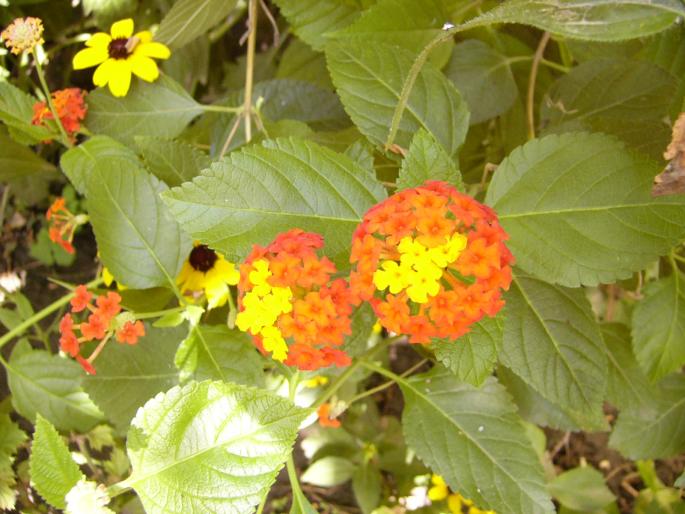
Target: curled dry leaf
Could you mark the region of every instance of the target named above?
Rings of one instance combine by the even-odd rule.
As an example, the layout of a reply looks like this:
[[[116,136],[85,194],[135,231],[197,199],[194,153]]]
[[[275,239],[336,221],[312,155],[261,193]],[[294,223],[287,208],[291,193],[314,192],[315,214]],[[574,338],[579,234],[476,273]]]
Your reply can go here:
[[[655,177],[652,192],[652,196],[659,196],[685,193],[685,113],[681,113],[675,123],[673,129],[672,140],[664,153],[664,158],[670,161],[662,173]]]

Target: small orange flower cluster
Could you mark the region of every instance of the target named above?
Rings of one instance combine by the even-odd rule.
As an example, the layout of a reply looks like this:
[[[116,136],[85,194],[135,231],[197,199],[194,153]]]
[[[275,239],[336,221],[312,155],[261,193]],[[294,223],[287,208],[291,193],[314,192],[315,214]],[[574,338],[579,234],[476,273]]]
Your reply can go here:
[[[401,191],[369,210],[354,235],[351,257],[353,268],[350,278],[351,289],[356,303],[370,302],[383,326],[392,332],[409,335],[412,343],[429,343],[434,337],[454,340],[468,332],[470,325],[486,315],[493,316],[502,308],[501,290],[510,287],[513,257],[504,243],[508,237],[499,224],[495,212],[444,182],[430,181],[419,187]]]
[[[317,409],[318,421],[320,426],[323,427],[337,428],[341,426],[341,422],[336,418],[331,416],[331,403],[324,403]]]
[[[70,138],[74,141],[74,134],[78,132],[81,127],[80,123],[85,118],[87,111],[87,107],[85,103],[85,91],[78,88],[69,88],[60,90],[51,93],[53,105],[63,127]],[[45,120],[50,120],[54,119],[52,113],[44,101],[34,103],[32,125],[45,125]]]
[[[106,295],[96,296],[93,306],[93,296],[84,285],[79,285],[74,292],[74,296],[71,300],[71,312],[64,315],[59,325],[60,333],[60,349],[75,358],[87,373],[96,374],[92,363],[102,350],[113,333],[119,343],[136,344],[139,337],[145,336],[145,329],[143,323],[127,313],[122,313],[121,298],[119,294],[110,291]],[[81,344],[98,339],[100,343],[87,360],[81,356]],[[75,324],[72,314],[88,310],[91,313],[86,321]],[[76,336],[75,329],[80,331],[81,337]]]
[[[335,265],[325,257],[319,257],[315,251],[323,247],[323,239],[319,234],[306,233],[299,229],[293,229],[276,237],[274,241],[265,248],[255,245],[252,252],[241,266],[241,276],[239,286],[239,312],[236,319],[236,324],[240,330],[251,333],[256,344],[263,353],[271,353],[274,359],[303,370],[314,370],[332,365],[345,366],[351,362],[346,353],[336,348],[342,344],[345,336],[351,332],[350,316],[353,310],[348,283],[343,279],[331,279],[337,271]]]
[[[74,215],[66,206],[65,199],[60,197],[55,200],[46,212],[45,218],[49,223],[48,233],[51,241],[59,245],[67,252],[73,254],[75,250],[72,244],[75,231],[78,226],[86,222],[86,217],[82,215],[80,216]]]

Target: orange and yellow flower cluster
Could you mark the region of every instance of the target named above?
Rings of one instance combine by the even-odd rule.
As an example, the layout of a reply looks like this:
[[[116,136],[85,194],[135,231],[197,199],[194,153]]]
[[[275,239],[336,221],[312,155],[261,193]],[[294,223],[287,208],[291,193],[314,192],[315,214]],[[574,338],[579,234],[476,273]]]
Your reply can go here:
[[[145,336],[145,329],[143,323],[135,318],[129,313],[122,313],[121,296],[111,291],[104,295],[94,297],[83,284],[75,289],[71,304],[71,312],[64,315],[60,322],[60,349],[76,359],[86,372],[90,374],[96,374],[92,363],[102,350],[111,336],[115,335],[118,342],[131,345],[136,344],[139,337]],[[100,344],[86,360],[81,354],[81,345],[94,340],[99,340]],[[75,323],[72,314],[83,312],[90,312],[86,321]],[[80,332],[80,337],[76,335],[75,329]]]
[[[87,112],[87,107],[85,103],[85,91],[78,88],[68,88],[61,90],[55,91],[51,93],[53,105],[64,129],[73,142],[75,133],[80,132],[81,122],[85,117]],[[34,103],[32,125],[45,125],[45,121],[54,119],[52,113],[44,100]]]
[[[369,210],[354,235],[351,257],[353,268],[350,278],[351,289],[356,303],[367,301],[371,303],[382,325],[391,332],[409,335],[412,343],[429,343],[434,337],[454,340],[468,332],[470,325],[486,315],[493,316],[502,308],[501,290],[510,286],[513,257],[503,242],[508,238],[499,224],[495,212],[444,182],[431,181],[420,187],[401,191]]]
[[[241,268],[241,276],[239,286],[239,312],[236,319],[236,324],[240,330],[249,332],[260,350],[271,354],[274,359],[303,370],[313,370],[333,365],[344,366],[349,364],[350,360],[346,353],[336,347],[342,344],[345,336],[351,332],[350,316],[353,310],[348,284],[344,279],[332,279],[337,270],[335,266],[328,258],[317,256],[317,251],[323,247],[323,239],[320,235],[293,229],[276,237],[274,241],[265,248],[256,245]]]
[[[51,241],[59,245],[67,252],[73,254],[75,251],[72,243],[76,227],[87,222],[87,216],[83,215],[74,215],[66,206],[65,198],[60,197],[55,200],[46,212],[45,216],[48,223],[48,234]]]

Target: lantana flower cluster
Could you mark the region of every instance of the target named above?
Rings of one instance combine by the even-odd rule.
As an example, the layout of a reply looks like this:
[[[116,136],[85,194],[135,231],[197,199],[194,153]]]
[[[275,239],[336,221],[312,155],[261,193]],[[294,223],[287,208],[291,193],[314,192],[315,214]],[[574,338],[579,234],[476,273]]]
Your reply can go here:
[[[51,241],[61,246],[67,252],[73,254],[75,251],[72,243],[75,231],[78,226],[86,223],[88,218],[84,215],[75,215],[67,208],[65,199],[61,197],[55,200],[48,209],[45,216],[48,223],[48,234]]]
[[[333,279],[337,269],[329,259],[317,256],[317,251],[323,247],[323,239],[320,235],[293,229],[276,237],[274,241],[265,248],[256,245],[242,266],[239,287],[239,310],[236,320],[238,328],[251,334],[256,345],[265,353],[270,353],[274,359],[303,370],[314,370],[332,365],[345,366],[351,362],[349,356],[337,347],[342,345],[345,336],[351,333],[351,314],[353,309],[348,284],[343,278]]]
[[[121,297],[118,293],[110,291],[103,295],[95,296],[87,290],[86,286],[80,285],[75,290],[71,303],[71,312],[64,315],[59,324],[60,336],[60,349],[64,352],[75,358],[87,373],[92,374],[96,373],[92,363],[102,350],[109,339],[114,335],[119,343],[133,345],[137,343],[139,338],[145,335],[145,329],[143,323],[128,312],[122,312]],[[93,352],[87,359],[81,355],[82,345],[91,341],[101,341]],[[81,312],[90,313],[80,324],[76,322],[73,315]]]
[[[445,182],[431,181],[420,187],[401,191],[369,210],[354,235],[351,256],[353,267],[350,278],[351,289],[357,303],[369,301],[382,325],[391,332],[408,335],[412,343],[429,343],[434,337],[454,340],[468,332],[469,326],[486,315],[493,316],[502,308],[501,291],[510,286],[513,257],[504,243],[508,237],[499,224],[495,212]]]
[[[87,107],[85,103],[85,98],[86,92],[78,88],[65,88],[67,89],[58,90],[51,93],[52,101],[54,108],[65,131],[73,142],[75,134],[79,132],[81,128],[81,122],[85,117],[87,113]],[[46,102],[40,101],[34,104],[32,123],[34,125],[46,125],[45,121],[55,119]]]
[[[17,55],[25,51],[32,51],[36,46],[45,43],[42,35],[44,30],[42,22],[39,18],[31,17],[17,18],[0,33],[0,37],[5,43],[12,53]]]

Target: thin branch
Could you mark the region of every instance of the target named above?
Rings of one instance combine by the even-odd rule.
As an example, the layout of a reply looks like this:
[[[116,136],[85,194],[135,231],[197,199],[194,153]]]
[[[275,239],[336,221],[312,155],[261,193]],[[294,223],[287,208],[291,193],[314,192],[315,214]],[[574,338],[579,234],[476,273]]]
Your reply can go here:
[[[256,44],[258,17],[257,9],[259,0],[249,0],[248,15],[249,30],[248,41],[246,71],[244,101],[245,129],[246,143],[250,142],[252,138],[252,128],[251,124],[252,108],[252,102],[254,75],[254,67]]]
[[[527,112],[528,134],[528,139],[535,139],[534,101],[535,97],[535,91],[538,69],[546,47],[550,39],[551,35],[549,32],[545,32],[542,37],[537,48],[534,56],[529,79],[527,97]]]

